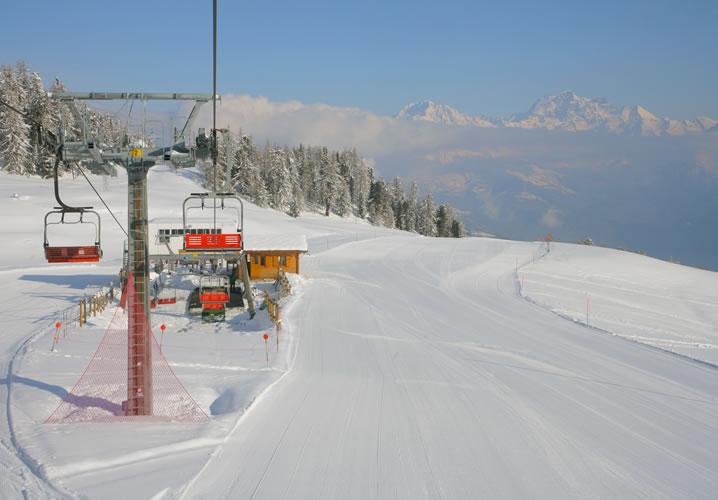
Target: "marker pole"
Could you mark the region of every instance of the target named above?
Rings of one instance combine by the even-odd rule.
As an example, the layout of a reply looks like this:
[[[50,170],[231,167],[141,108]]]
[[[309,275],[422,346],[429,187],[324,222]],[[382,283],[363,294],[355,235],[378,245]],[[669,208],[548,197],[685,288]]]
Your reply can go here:
[[[267,343],[268,338],[268,334],[264,334],[265,346],[265,348],[266,360],[268,364],[268,341]]]
[[[165,331],[166,327],[163,323],[160,327],[161,331],[161,337],[160,348],[160,352],[162,352],[163,338]]]
[[[54,352],[56,344],[57,343],[60,330],[61,326],[61,322],[58,322],[55,324],[56,330],[53,340],[53,344],[51,350],[52,351]]]

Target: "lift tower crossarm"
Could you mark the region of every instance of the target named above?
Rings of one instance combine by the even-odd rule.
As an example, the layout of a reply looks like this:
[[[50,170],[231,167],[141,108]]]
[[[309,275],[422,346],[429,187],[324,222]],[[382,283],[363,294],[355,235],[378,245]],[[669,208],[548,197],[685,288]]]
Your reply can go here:
[[[106,161],[113,161],[127,164],[131,162],[130,153],[136,148],[105,148],[99,149],[95,139],[89,135],[86,120],[76,105],[76,101],[85,100],[125,100],[129,99],[148,100],[193,100],[195,103],[190,114],[185,123],[180,136],[175,136],[174,144],[167,148],[141,148],[141,156],[145,159],[144,164],[148,167],[160,160],[168,160],[175,166],[192,163],[195,158],[194,153],[187,150],[194,150],[194,146],[188,143],[189,133],[198,115],[201,106],[212,99],[212,94],[202,93],[159,93],[129,92],[48,92],[48,96],[59,100],[68,104],[77,125],[81,132],[82,137],[80,142],[70,142],[62,141],[64,146],[62,152],[64,161],[87,161],[94,165],[100,166],[114,176],[112,168],[107,165]],[[221,96],[215,96],[218,100]]]
[[[212,100],[212,94],[200,93],[162,93],[118,92],[50,92],[47,96],[65,100],[166,100],[191,100],[205,102]],[[222,100],[218,94],[215,99]]]

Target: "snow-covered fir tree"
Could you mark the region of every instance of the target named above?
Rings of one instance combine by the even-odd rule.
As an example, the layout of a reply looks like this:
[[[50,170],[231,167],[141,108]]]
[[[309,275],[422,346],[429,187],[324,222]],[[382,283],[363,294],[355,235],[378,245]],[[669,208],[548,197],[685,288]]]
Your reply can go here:
[[[417,230],[419,234],[432,237],[437,236],[437,228],[435,216],[435,211],[436,211],[431,193],[425,191],[419,206],[417,220]]]
[[[451,208],[445,204],[441,204],[437,209],[435,218],[436,222],[437,234],[438,237],[451,237],[451,225],[454,218]]]
[[[410,184],[409,191],[404,201],[405,227],[405,231],[416,232],[417,230],[417,218],[419,190],[418,186],[415,181]]]
[[[338,155],[330,155],[327,148],[323,147],[321,152],[319,169],[321,181],[320,184],[321,201],[325,208],[325,214],[327,217],[330,213],[333,205],[340,193],[341,179],[338,168],[339,168]]]
[[[32,148],[30,142],[30,127],[25,117],[6,106],[2,106],[0,118],[0,160],[3,170],[13,174],[27,175],[34,174]],[[18,111],[24,111],[26,103],[27,92],[21,83],[23,76],[17,77],[11,66],[1,66],[0,71],[0,99]]]
[[[405,193],[403,188],[401,178],[397,176],[393,179],[390,193],[392,210],[396,228],[406,230],[406,215],[404,212]]]

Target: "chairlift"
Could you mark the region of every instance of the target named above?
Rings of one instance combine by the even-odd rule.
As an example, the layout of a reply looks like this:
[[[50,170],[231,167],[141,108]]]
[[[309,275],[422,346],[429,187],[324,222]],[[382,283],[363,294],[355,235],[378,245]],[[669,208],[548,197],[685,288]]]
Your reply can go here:
[[[160,292],[157,298],[157,304],[160,305],[175,304],[177,300],[177,291],[176,287],[171,287],[169,293],[164,293],[163,294],[164,290]]]
[[[202,320],[205,322],[216,321],[220,321],[225,319],[226,306],[229,302],[230,289],[228,276],[219,274],[214,274],[210,275],[204,275],[200,277],[199,291],[200,299],[202,306]]]
[[[243,204],[240,198],[233,193],[216,192],[218,193],[192,193],[183,203],[183,231],[184,237],[183,252],[202,252],[231,251],[238,252],[243,250]],[[216,233],[206,234],[195,234],[190,231],[188,225],[188,211],[197,209],[203,210],[208,209],[227,211],[234,210],[237,215],[235,220],[237,229],[235,233],[220,233],[215,229]],[[224,203],[228,200],[235,200],[239,206]],[[193,200],[198,200],[200,204],[187,204]],[[212,204],[207,202],[213,200]]]
[[[98,262],[101,258],[103,253],[100,245],[101,221],[99,214],[90,207],[73,207],[65,204],[61,199],[59,193],[58,170],[60,159],[58,156],[55,163],[54,172],[54,186],[55,196],[59,206],[47,213],[44,219],[44,245],[45,257],[49,263],[88,262]],[[48,240],[48,227],[52,225],[63,225],[66,224],[92,224],[95,229],[95,244],[79,246],[51,246]],[[65,218],[69,214],[79,214],[78,218]],[[93,220],[86,220],[86,214],[91,214]]]

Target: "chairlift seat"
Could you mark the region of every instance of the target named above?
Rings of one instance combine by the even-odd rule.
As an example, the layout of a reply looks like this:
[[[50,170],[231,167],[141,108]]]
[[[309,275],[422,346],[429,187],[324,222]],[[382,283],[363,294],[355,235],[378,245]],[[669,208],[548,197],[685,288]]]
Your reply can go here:
[[[214,309],[221,310],[225,309],[225,305],[222,303],[207,303],[203,304],[203,309]]]
[[[99,262],[102,255],[102,252],[99,245],[93,246],[83,246],[61,247],[45,247],[45,255],[48,263],[86,262]]]
[[[229,295],[225,292],[205,292],[200,295],[200,302],[203,304],[221,303],[225,303],[229,301]]]

